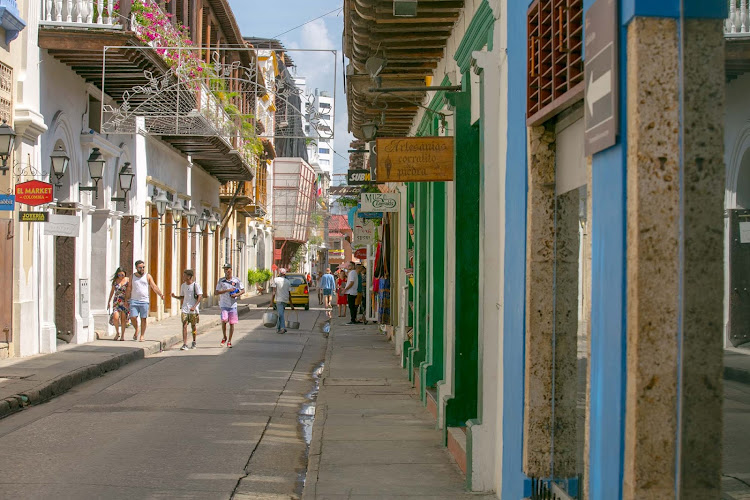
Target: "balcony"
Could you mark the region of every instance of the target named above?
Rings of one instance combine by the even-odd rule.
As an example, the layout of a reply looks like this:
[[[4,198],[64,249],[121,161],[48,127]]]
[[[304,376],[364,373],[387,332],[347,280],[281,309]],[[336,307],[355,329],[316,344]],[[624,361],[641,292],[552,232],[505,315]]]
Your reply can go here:
[[[729,15],[724,24],[724,33],[726,42],[725,47],[725,70],[727,81],[730,81],[745,73],[750,71],[750,0],[729,0]]]
[[[729,16],[725,22],[724,32],[726,37],[741,37],[750,36],[750,0],[729,0]]]

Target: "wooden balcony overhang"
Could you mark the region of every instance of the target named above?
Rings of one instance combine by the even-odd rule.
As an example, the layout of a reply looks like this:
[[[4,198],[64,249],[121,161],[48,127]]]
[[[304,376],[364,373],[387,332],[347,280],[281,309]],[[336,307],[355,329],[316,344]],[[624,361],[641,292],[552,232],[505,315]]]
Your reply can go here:
[[[725,37],[725,73],[727,81],[730,81],[745,73],[750,72],[750,36],[736,37]]]
[[[133,32],[116,29],[99,29],[39,26],[39,46],[48,51],[51,56],[69,67],[87,82],[93,84],[117,102],[122,103],[123,93],[130,90],[135,86],[149,84],[143,71],[149,71],[156,75],[162,75],[168,71],[168,66],[154,50],[143,45]],[[102,89],[102,79],[104,68],[104,50],[106,46],[126,48],[108,48],[106,54],[106,75]]]
[[[345,0],[344,54],[349,58],[354,72],[346,78],[349,111],[349,130],[358,138],[362,139],[361,125],[369,121],[380,121],[384,113],[384,121],[379,128],[379,136],[402,136],[407,134],[419,109],[418,105],[426,95],[425,91],[393,94],[370,92],[369,89],[375,86],[365,66],[366,61],[373,55],[387,60],[380,74],[381,87],[425,87],[425,77],[432,75],[441,59],[455,23],[459,18],[464,5],[464,0],[419,0],[417,17],[393,17],[393,1],[381,0]]]
[[[191,156],[193,162],[199,165],[211,175],[215,177],[222,183],[229,181],[251,181],[254,175],[251,167],[237,150],[233,149],[222,137],[216,136],[182,135],[163,135],[159,138],[184,154]]]

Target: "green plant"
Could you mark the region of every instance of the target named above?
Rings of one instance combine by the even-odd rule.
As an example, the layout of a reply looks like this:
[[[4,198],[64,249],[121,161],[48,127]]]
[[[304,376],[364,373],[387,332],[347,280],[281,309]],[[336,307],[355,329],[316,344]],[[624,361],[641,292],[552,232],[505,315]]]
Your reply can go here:
[[[315,235],[308,240],[308,244],[312,246],[320,246],[323,242],[323,238],[319,236]]]
[[[354,207],[358,205],[359,204],[359,200],[357,198],[351,197],[342,196],[338,198],[337,203],[338,203],[344,207]]]
[[[260,271],[262,278],[262,282],[265,282],[270,280],[273,276],[273,272],[267,269],[261,269]]]

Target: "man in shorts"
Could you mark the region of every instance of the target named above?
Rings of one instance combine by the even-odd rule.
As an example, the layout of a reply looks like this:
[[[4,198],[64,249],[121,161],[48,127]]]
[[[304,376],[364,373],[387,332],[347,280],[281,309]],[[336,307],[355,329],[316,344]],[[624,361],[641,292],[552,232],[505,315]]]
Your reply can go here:
[[[221,311],[222,330],[223,338],[220,345],[232,348],[231,342],[234,331],[234,325],[238,323],[237,300],[244,292],[244,287],[240,279],[232,276],[232,266],[227,262],[223,267],[225,276],[218,281],[216,288],[216,293],[219,297],[219,304]],[[227,339],[226,329],[227,322],[229,325],[229,335]]]
[[[179,296],[172,293],[172,297],[182,301],[181,314],[181,319],[183,327],[183,345],[180,350],[188,350],[187,339],[187,330],[188,324],[191,326],[193,339],[192,344],[194,350],[197,346],[196,338],[197,336],[196,326],[199,321],[199,304],[203,296],[203,292],[195,280],[193,269],[186,269],[183,273],[183,282],[181,285]]]
[[[146,272],[146,268],[145,264],[141,259],[135,262],[136,271],[128,283],[126,290],[125,298],[129,305],[131,321],[135,329],[134,340],[144,341],[147,324],[147,319],[150,308],[150,301],[149,290],[152,291],[164,301],[164,296],[154,281],[152,276]],[[138,321],[140,317],[140,332]]]
[[[322,290],[324,301],[324,305],[326,312],[327,317],[331,318],[332,303],[331,303],[333,290],[335,287],[335,279],[331,272],[331,268],[326,268],[326,273],[321,277],[319,285]]]

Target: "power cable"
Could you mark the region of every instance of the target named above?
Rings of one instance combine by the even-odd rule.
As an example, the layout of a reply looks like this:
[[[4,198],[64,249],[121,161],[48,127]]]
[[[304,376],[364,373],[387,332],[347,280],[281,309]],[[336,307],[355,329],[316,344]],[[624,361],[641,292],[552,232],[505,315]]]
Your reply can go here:
[[[342,6],[319,16],[306,22],[299,25],[275,36],[271,37],[273,39],[277,39],[281,36],[297,29],[317,20],[327,16],[335,12],[343,11],[343,6]]]

